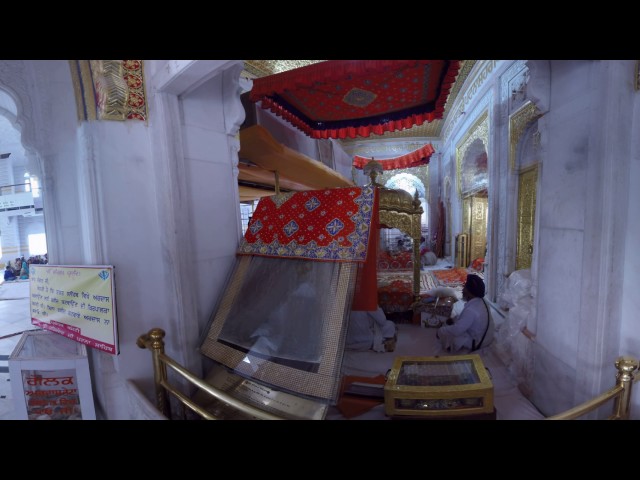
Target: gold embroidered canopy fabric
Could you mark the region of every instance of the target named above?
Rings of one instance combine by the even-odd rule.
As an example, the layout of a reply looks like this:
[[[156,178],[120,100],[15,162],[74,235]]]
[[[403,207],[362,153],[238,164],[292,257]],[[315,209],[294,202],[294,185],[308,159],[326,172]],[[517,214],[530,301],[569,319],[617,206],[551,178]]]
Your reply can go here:
[[[341,139],[379,135],[389,131],[401,130],[442,118],[449,93],[458,73],[460,65],[459,60],[331,60],[255,79],[250,95],[252,101],[261,103],[262,108],[267,108],[312,138],[337,138]]]
[[[375,188],[367,186],[297,192],[265,197],[261,199],[251,220],[244,238],[239,249],[239,254],[279,257],[302,258],[312,260],[365,262],[367,256],[374,205]]]

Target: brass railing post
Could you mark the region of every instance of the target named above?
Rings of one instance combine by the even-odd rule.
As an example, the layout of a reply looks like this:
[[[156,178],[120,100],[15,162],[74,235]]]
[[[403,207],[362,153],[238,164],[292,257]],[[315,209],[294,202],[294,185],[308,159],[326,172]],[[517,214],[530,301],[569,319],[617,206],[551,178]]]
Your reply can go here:
[[[157,407],[167,418],[171,419],[171,411],[167,391],[162,387],[162,383],[167,381],[167,374],[166,365],[160,360],[160,355],[164,353],[164,343],[163,339],[165,335],[165,331],[159,328],[153,328],[145,335],[140,336],[137,341],[137,345],[141,348],[147,348],[151,350],[153,361],[154,376],[156,403]]]
[[[635,358],[626,356],[620,356],[616,361],[615,365],[618,371],[616,376],[617,384],[624,390],[615,399],[613,409],[613,415],[616,419],[627,420],[630,414],[629,409],[631,398],[632,388],[634,376],[634,371],[639,368],[639,362]]]

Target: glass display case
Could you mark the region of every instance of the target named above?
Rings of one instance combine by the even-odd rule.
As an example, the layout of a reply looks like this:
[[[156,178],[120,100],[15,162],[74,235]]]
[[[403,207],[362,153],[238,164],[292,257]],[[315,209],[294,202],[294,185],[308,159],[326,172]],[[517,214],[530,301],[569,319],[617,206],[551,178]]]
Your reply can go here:
[[[493,385],[479,354],[437,357],[426,357],[404,356],[396,357],[384,388],[385,412],[388,416],[429,417],[445,417],[466,416],[478,414],[490,414],[495,412],[493,404]]]

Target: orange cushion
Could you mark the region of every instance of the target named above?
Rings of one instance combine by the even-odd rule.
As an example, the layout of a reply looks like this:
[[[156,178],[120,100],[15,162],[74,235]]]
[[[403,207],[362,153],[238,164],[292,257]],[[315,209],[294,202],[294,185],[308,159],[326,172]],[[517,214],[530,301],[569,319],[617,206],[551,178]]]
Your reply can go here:
[[[387,382],[383,375],[379,375],[374,377],[343,376],[339,399],[336,407],[345,418],[349,419],[363,414],[375,407],[384,403],[383,399],[379,398],[350,395],[344,393],[348,386],[355,382],[383,385]]]

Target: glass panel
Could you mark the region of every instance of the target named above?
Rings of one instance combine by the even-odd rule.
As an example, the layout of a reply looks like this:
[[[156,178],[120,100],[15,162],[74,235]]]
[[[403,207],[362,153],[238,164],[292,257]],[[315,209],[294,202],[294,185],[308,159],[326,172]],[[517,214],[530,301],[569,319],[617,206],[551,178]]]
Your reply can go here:
[[[337,399],[341,374],[341,364],[349,312],[356,278],[357,266],[355,262],[320,262],[298,259],[282,259],[253,256],[240,256],[221,303],[202,345],[202,354],[228,367],[241,376],[296,394],[324,399]]]
[[[401,367],[396,385],[401,386],[415,386],[424,387],[437,386],[466,385],[480,383],[473,361],[469,360],[462,360],[453,362],[447,361],[437,362],[431,361],[427,362],[421,361],[414,361],[404,362]]]
[[[220,334],[219,339],[270,359],[274,357],[293,362],[319,363],[321,356],[322,337],[324,326],[325,305],[331,301],[319,287],[325,287],[336,283],[333,279],[339,268],[339,264],[335,262],[315,262],[304,260],[285,260],[258,257],[253,260],[238,295],[239,300],[232,307],[228,317],[234,320],[226,322]]]
[[[399,410],[455,410],[462,409],[479,408],[484,406],[484,399],[481,397],[470,397],[468,398],[434,399],[395,399],[395,408]]]

